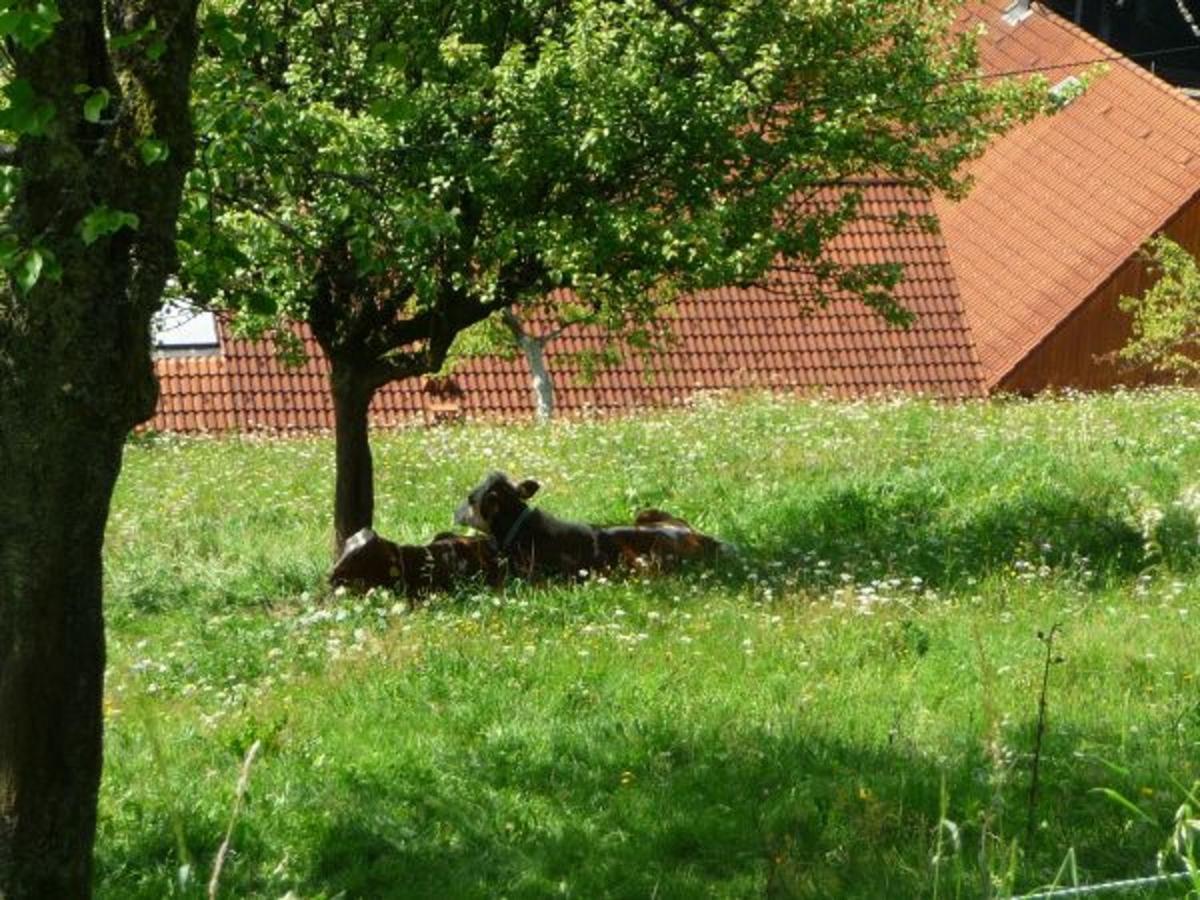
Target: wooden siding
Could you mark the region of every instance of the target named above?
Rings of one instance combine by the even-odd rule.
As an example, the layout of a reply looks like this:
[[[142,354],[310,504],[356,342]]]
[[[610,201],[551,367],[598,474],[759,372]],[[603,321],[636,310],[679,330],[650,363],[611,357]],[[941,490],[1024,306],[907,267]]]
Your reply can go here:
[[[1118,308],[1118,298],[1124,295],[1140,295],[1154,282],[1139,254],[1135,254],[1094,292],[1041,343],[999,381],[994,391],[1028,394],[1057,387],[1099,391],[1121,385],[1141,385],[1166,382],[1170,379],[1144,369],[1126,370],[1103,358],[1124,346],[1131,334],[1130,318]],[[1195,254],[1200,255],[1200,198],[1199,194],[1170,219],[1162,231]]]

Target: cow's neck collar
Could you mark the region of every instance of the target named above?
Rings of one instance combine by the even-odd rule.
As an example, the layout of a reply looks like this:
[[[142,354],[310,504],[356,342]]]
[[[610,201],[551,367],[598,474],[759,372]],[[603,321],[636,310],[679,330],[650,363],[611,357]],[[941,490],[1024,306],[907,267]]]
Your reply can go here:
[[[533,507],[526,505],[513,524],[509,529],[500,544],[500,550],[505,553],[516,538],[522,527],[533,512]]]

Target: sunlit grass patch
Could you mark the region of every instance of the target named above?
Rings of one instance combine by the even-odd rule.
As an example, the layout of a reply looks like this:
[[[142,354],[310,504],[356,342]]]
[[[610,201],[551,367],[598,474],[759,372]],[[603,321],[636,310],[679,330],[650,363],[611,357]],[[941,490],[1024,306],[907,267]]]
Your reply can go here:
[[[547,429],[469,426],[376,435],[379,531],[398,540],[421,540],[448,526],[449,512],[486,468],[539,477],[546,509],[590,521],[626,521],[639,506],[659,505],[740,546],[736,560],[667,577],[607,576],[576,585],[514,586],[499,594],[471,586],[412,612],[390,594],[332,595],[322,582],[329,555],[330,441],[160,440],[130,446],[109,533],[109,725],[97,887],[102,896],[198,896],[226,824],[241,757],[256,739],[264,742],[221,881],[228,896],[684,896],[909,897],[982,895],[985,872],[1000,894],[1050,881],[1071,847],[1085,880],[1147,873],[1182,799],[1176,786],[1200,777],[1200,581],[1195,570],[1200,448],[1200,399],[1185,391],[1150,394],[941,406],[921,401],[837,404],[761,399],[611,422],[564,422]],[[1059,622],[1034,837],[1026,836],[1030,762],[1044,649],[1035,634]],[[1093,790],[1100,786],[1133,798],[1154,826]],[[199,875],[179,882],[185,858]]]

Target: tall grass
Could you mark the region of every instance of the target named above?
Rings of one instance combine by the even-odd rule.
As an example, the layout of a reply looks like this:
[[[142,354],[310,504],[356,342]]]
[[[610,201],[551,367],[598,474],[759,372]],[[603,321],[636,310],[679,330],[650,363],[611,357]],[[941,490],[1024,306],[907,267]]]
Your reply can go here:
[[[456,427],[376,435],[377,529],[396,540],[417,541],[447,527],[451,509],[489,467],[542,481],[544,508],[589,521],[622,521],[642,506],[662,506],[742,548],[736,563],[661,579],[607,577],[572,586],[513,586],[499,595],[473,586],[410,614],[389,595],[331,595],[322,583],[329,553],[330,440],[144,438],[129,448],[108,537],[110,652],[107,752],[96,885],[102,897],[200,896],[198,882],[180,882],[181,847],[207,872],[229,823],[229,790],[244,754],[258,740],[263,748],[220,875],[224,896],[371,897],[963,897],[1000,896],[1054,881],[1069,853],[1080,881],[1146,873],[1174,824],[1180,785],[1200,779],[1200,639],[1197,635],[1200,397],[1180,391],[944,406],[918,401],[833,404],[759,398],[613,422],[563,422],[548,428]],[[1026,834],[1031,768],[1045,655],[1036,634],[1059,622],[1039,767],[1038,814],[1032,840]],[[1094,788],[1129,797],[1139,816]]]

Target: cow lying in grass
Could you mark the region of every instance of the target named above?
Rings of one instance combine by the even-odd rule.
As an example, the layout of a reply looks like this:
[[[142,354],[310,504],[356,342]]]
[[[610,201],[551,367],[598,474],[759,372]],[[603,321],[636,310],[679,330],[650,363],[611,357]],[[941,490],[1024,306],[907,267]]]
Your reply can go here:
[[[374,587],[389,588],[413,600],[435,591],[446,591],[472,580],[481,580],[493,587],[500,587],[505,579],[504,568],[491,540],[485,536],[469,537],[448,533],[438,534],[428,545],[402,545],[382,538],[369,528],[364,528],[348,539],[330,575],[330,582],[336,586],[349,586],[361,591]]]
[[[683,560],[715,558],[723,548],[720,542],[693,529],[687,522],[655,509],[640,512],[633,526],[597,526],[560,519],[526,503],[541,486],[531,478],[515,484],[502,472],[492,472],[470,493],[455,513],[455,521],[489,535],[494,540],[498,554],[508,562],[511,571],[524,577],[577,577],[583,573],[645,563],[660,570],[674,567]]]
[[[330,583],[362,589],[385,586],[414,600],[433,591],[446,591],[469,581],[480,581],[499,588],[510,573],[529,578],[548,577],[578,578],[583,573],[618,567],[648,567],[658,571],[674,568],[684,560],[712,560],[724,548],[720,542],[693,529],[686,521],[659,510],[641,510],[632,526],[598,526],[568,522],[528,506],[526,501],[538,490],[538,483],[529,479],[516,486],[502,473],[492,473],[468,498],[456,513],[456,521],[484,533],[473,538],[444,532],[425,545],[400,545],[382,538],[370,529],[364,529],[349,538],[331,573]]]

